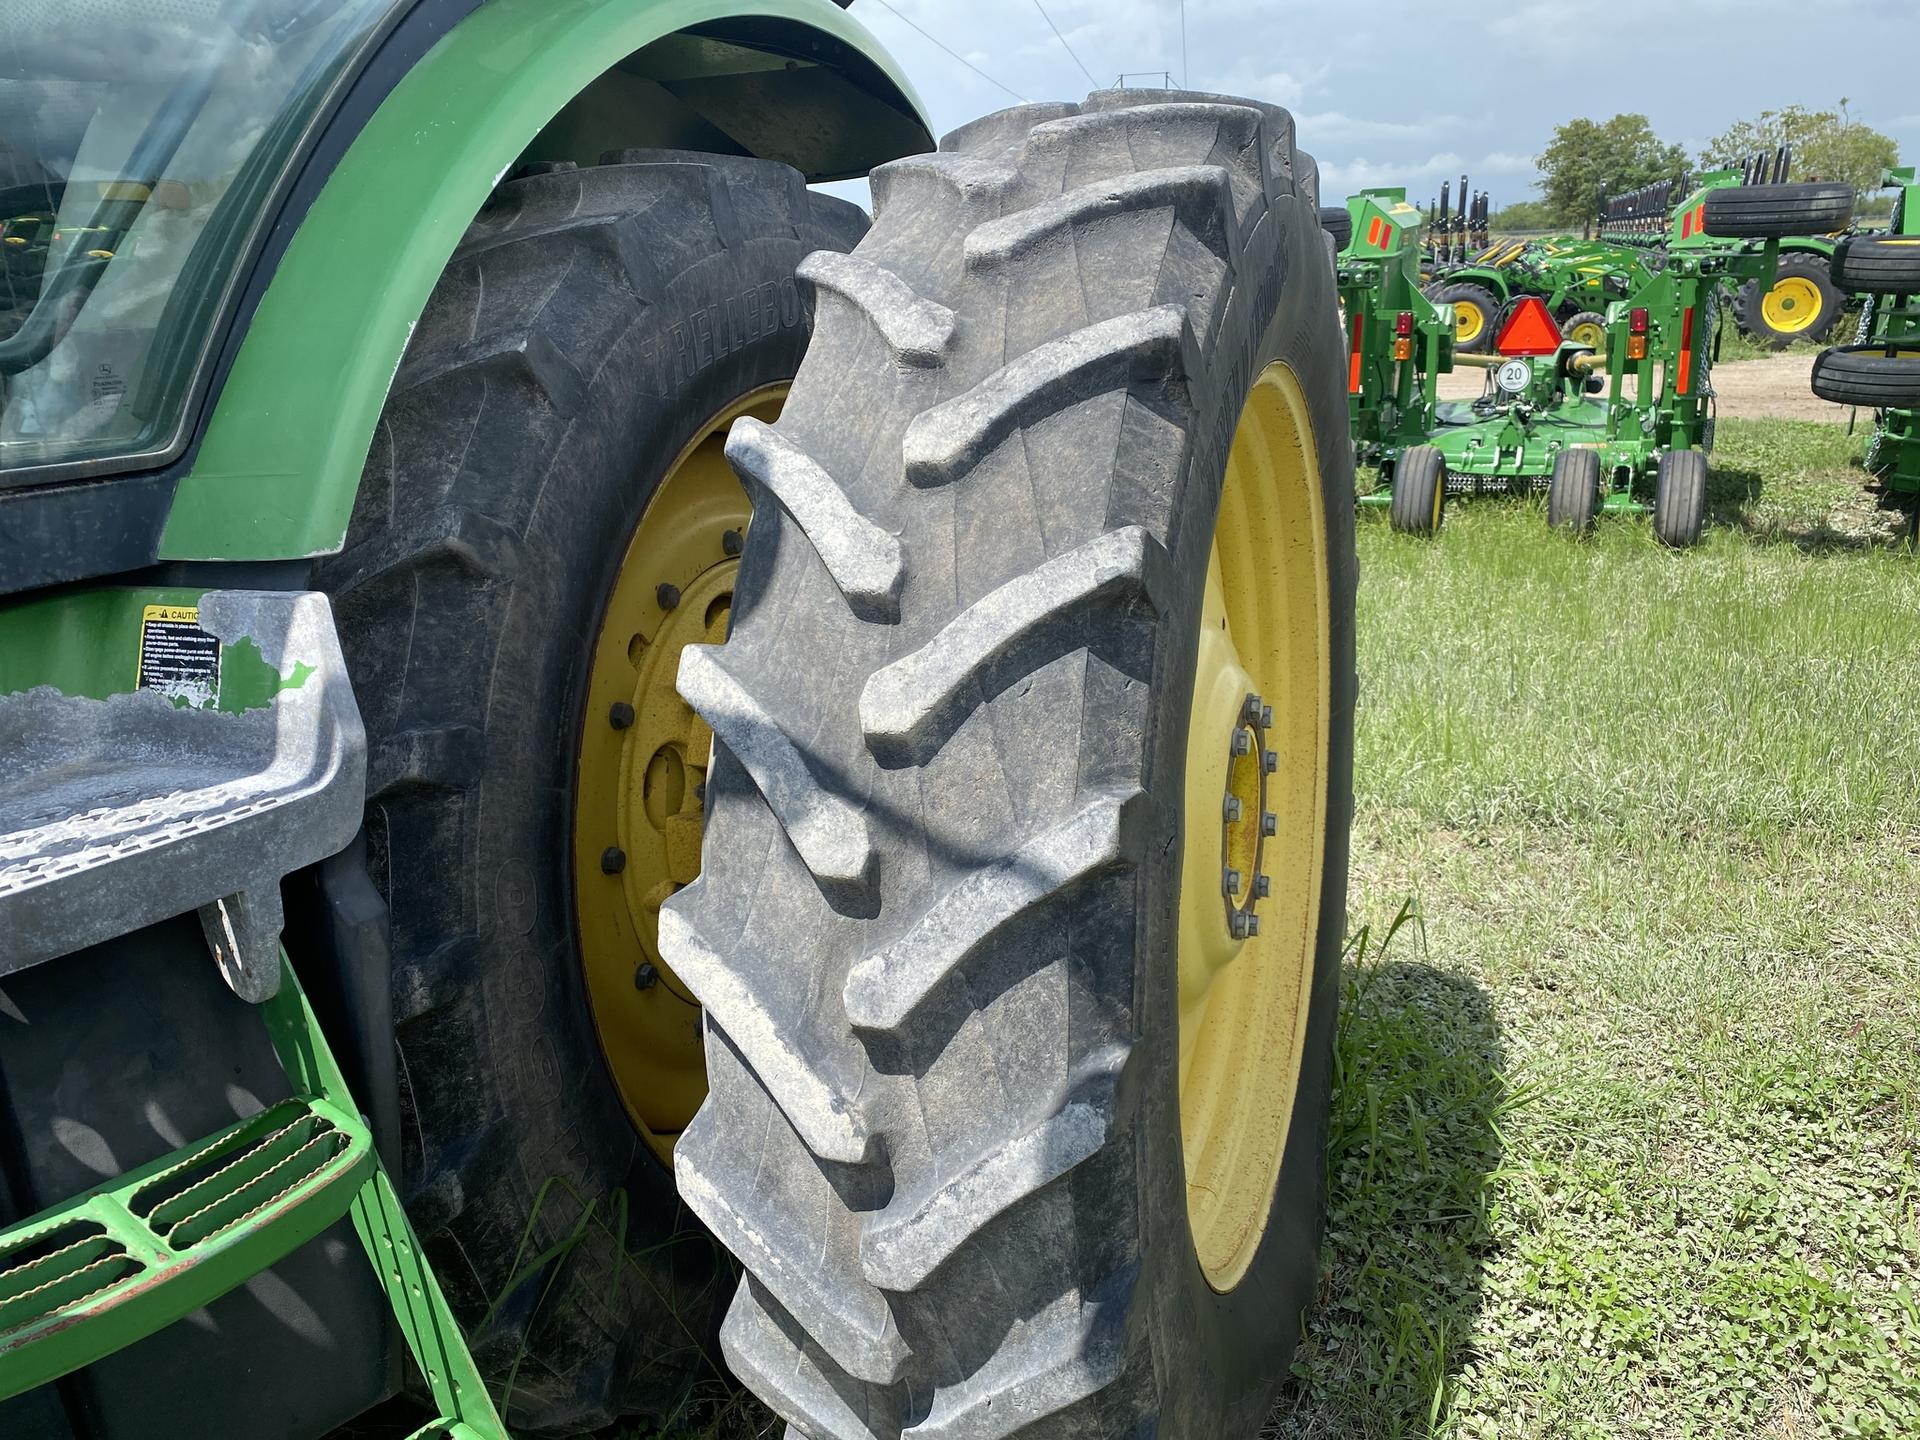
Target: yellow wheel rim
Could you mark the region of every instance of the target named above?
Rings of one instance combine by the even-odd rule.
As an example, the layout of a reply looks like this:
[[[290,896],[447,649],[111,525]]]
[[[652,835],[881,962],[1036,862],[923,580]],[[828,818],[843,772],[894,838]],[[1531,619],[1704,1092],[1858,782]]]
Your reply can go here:
[[[1486,316],[1477,302],[1455,300],[1453,304],[1456,330],[1456,343],[1463,344],[1475,341],[1486,327]]]
[[[1589,321],[1584,321],[1571,326],[1567,338],[1577,344],[1588,346],[1598,352],[1603,350],[1606,342],[1606,331],[1604,325]]]
[[[1790,275],[1779,277],[1773,287],[1762,297],[1761,307],[1763,318],[1769,327],[1777,333],[1797,333],[1809,329],[1819,320],[1823,307],[1823,298],[1817,284],[1803,276]]]
[[[689,643],[718,643],[725,638],[741,543],[750,517],[750,502],[723,455],[726,428],[741,414],[774,421],[786,392],[783,385],[756,392],[706,422],[670,467],[637,525],[611,589],[592,654],[580,747],[574,813],[574,903],[588,998],[603,1054],[631,1120],[650,1149],[663,1160],[705,1096],[706,1080],[699,1005],[660,958],[657,933],[660,905],[698,874],[706,770],[712,734],[674,690],[681,650]]]
[[[1304,394],[1291,368],[1275,363],[1257,381],[1235,433],[1210,554],[1186,758],[1185,836],[1179,917],[1180,1103],[1190,1228],[1203,1272],[1214,1290],[1230,1291],[1243,1279],[1265,1232],[1295,1102],[1314,967],[1325,841],[1329,722],[1328,562],[1317,455]]]

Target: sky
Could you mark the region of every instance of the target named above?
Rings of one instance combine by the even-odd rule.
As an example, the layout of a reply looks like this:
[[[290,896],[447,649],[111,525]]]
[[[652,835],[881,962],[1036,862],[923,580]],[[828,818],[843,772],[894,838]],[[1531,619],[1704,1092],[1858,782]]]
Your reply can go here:
[[[1844,95],[1853,117],[1894,137],[1906,163],[1920,162],[1920,0],[1508,0],[1415,4],[1377,0],[1186,0],[1184,58],[1180,0],[853,0],[850,9],[903,65],[940,133],[1021,99],[1076,99],[1130,71],[1130,84],[1160,84],[1161,70],[1189,88],[1257,97],[1293,110],[1300,144],[1318,158],[1329,202],[1368,185],[1404,185],[1423,204],[1463,172],[1499,206],[1536,197],[1534,162],[1556,125],[1572,117],[1644,112],[1660,137],[1694,153],[1733,121],[1790,104],[1833,110]],[[949,56],[911,25],[964,58]]]

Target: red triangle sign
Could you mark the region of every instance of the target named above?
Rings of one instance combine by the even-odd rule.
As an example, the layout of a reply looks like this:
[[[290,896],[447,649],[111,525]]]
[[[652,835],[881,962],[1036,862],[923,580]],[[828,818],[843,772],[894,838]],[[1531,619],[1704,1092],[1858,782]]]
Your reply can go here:
[[[1536,296],[1527,296],[1508,314],[1495,339],[1495,349],[1500,354],[1514,356],[1546,355],[1555,353],[1562,342],[1562,336],[1543,300]]]

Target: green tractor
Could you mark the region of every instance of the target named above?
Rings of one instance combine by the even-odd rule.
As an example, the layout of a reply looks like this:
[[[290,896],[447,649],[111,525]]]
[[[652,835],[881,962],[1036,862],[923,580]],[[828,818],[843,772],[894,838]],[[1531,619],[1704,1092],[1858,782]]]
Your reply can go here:
[[[1738,172],[1715,172],[1673,204],[1662,186],[1621,198],[1610,209],[1603,239],[1629,245],[1658,235],[1663,259],[1598,317],[1599,339],[1566,335],[1542,297],[1524,294],[1504,306],[1492,330],[1493,354],[1462,353],[1454,306],[1418,292],[1419,214],[1398,189],[1367,191],[1349,201],[1352,241],[1340,256],[1341,291],[1348,321],[1350,418],[1358,451],[1379,466],[1384,484],[1362,502],[1388,507],[1396,530],[1430,535],[1440,527],[1449,496],[1546,489],[1548,523],[1579,534],[1590,529],[1599,510],[1643,510],[1635,486],[1651,479],[1653,532],[1665,545],[1691,545],[1701,538],[1713,420],[1711,372],[1723,287],[1771,276],[1780,234],[1844,223],[1854,197],[1845,185],[1740,184]],[[1484,393],[1472,401],[1441,401],[1434,377],[1466,363],[1487,369]]]
[[[1883,506],[1909,512],[1909,543],[1920,543],[1920,188],[1914,166],[1885,171],[1881,185],[1897,189],[1888,230],[1855,233],[1840,241],[1833,256],[1833,279],[1848,292],[1866,297],[1853,344],[1826,349],[1815,359],[1811,382],[1814,393],[1827,401],[1870,409],[1875,417],[1865,456],[1865,467],[1877,481]]]
[[[674,1428],[741,1381],[811,1440],[1136,1434],[1252,1437],[1286,1365],[1315,1285],[1345,894],[1354,693],[1352,490],[1335,277],[1317,222],[1317,173],[1282,109],[1213,95],[1124,90],[982,117],[933,145],[899,67],[828,0],[11,0],[0,22],[0,927],[0,1435],[16,1440],[173,1436],[318,1437],[404,1392],[432,1438],[585,1433],[630,1416]],[[875,220],[810,183],[871,173]]]

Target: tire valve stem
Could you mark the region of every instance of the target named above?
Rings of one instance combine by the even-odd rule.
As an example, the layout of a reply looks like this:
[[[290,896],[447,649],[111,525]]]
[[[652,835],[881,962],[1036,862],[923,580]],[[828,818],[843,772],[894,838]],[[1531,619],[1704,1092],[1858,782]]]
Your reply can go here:
[[[617,846],[608,846],[602,853],[600,860],[600,867],[603,873],[610,875],[619,874],[624,870],[627,858],[624,850]]]
[[[632,725],[635,718],[635,712],[631,704],[624,701],[614,701],[609,709],[608,722],[614,730],[624,730]]]
[[[735,557],[741,554],[743,547],[743,536],[741,531],[737,529],[727,529],[722,536],[722,545],[723,553],[730,557]]]
[[[1237,869],[1227,868],[1224,875],[1224,890],[1229,896],[1239,894],[1242,882],[1242,875]]]
[[[663,582],[656,587],[656,598],[661,610],[670,611],[678,605],[682,594],[678,588],[670,583]]]
[[[652,963],[643,961],[636,968],[634,975],[634,985],[636,990],[643,991],[650,989],[658,982],[658,972]]]

